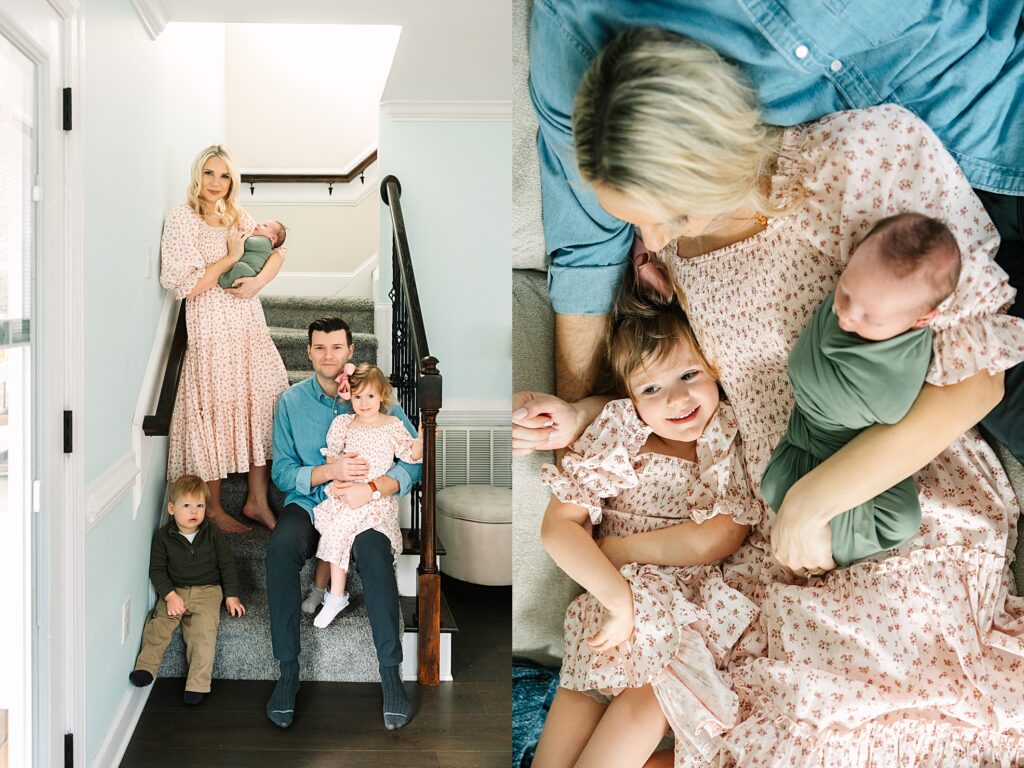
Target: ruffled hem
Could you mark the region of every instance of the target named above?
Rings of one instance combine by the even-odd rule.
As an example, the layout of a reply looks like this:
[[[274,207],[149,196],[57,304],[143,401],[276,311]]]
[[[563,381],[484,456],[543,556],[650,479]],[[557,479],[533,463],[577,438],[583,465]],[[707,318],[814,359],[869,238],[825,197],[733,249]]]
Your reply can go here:
[[[1024,360],[1024,319],[1006,315],[991,314],[967,318],[956,324],[945,328],[935,327],[933,359],[926,380],[933,385],[942,386],[957,383],[983,370],[993,374],[1009,369]]]
[[[875,722],[853,730],[835,728],[822,732],[782,718],[772,719],[760,714],[743,721],[723,738],[738,768],[877,768],[881,766],[897,766],[911,768],[1015,768],[1024,764],[1024,737],[961,726],[955,723],[902,717],[885,723]]]
[[[755,526],[760,522],[762,515],[759,506],[755,500],[751,498],[748,503],[740,503],[731,499],[717,499],[710,509],[690,508],[690,516],[693,521],[700,524],[720,515],[730,515],[737,524]]]

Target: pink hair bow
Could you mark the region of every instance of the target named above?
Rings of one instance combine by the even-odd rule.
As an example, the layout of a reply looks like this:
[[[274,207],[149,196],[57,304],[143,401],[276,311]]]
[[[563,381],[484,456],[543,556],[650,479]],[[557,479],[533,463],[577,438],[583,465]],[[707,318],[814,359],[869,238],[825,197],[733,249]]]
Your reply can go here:
[[[355,372],[356,366],[351,363],[346,363],[341,372],[335,379],[338,384],[338,397],[344,400],[351,400],[351,392],[348,377]]]
[[[656,257],[647,249],[639,235],[635,234],[630,256],[634,266],[636,278],[640,284],[645,285],[664,299],[670,299],[674,293],[671,284],[661,270],[653,263]]]

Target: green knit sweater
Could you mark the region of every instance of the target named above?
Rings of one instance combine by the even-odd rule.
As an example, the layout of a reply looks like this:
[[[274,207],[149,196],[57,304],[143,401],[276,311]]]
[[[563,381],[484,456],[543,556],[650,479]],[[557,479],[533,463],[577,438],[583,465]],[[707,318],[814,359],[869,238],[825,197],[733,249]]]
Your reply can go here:
[[[224,597],[238,597],[238,578],[236,564],[230,544],[222,532],[205,520],[200,524],[193,543],[180,533],[172,519],[170,525],[162,527],[154,534],[151,552],[150,577],[159,597],[164,598],[176,587],[222,585]]]

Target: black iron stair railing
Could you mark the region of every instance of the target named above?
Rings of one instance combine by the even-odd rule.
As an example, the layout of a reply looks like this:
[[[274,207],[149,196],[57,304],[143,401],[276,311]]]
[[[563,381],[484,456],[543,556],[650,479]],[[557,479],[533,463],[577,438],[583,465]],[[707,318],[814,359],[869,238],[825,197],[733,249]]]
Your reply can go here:
[[[392,287],[389,293],[393,307],[392,346],[392,383],[397,388],[399,402],[408,415],[419,414],[424,440],[422,480],[412,495],[412,535],[419,545],[420,557],[417,573],[418,678],[421,684],[438,684],[440,668],[440,615],[441,609],[440,574],[437,563],[435,524],[436,464],[436,441],[437,417],[442,401],[442,379],[436,357],[430,356],[400,200],[401,184],[395,176],[389,175],[381,181],[381,195],[390,212],[392,224]]]

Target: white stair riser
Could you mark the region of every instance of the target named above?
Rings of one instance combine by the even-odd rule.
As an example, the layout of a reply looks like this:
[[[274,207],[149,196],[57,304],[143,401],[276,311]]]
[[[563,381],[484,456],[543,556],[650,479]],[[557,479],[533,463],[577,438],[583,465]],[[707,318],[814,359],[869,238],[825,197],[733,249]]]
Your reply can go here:
[[[418,645],[418,633],[406,631],[403,637],[403,651],[402,674],[403,680],[414,681],[418,680],[417,667]],[[440,637],[440,653],[439,676],[440,681],[445,682],[454,681],[451,673],[452,643],[452,633],[442,633]]]
[[[400,554],[396,561],[396,570],[399,592],[400,596],[415,596],[417,593],[417,569],[420,558],[420,554]],[[438,555],[437,559],[439,570],[442,558]]]

